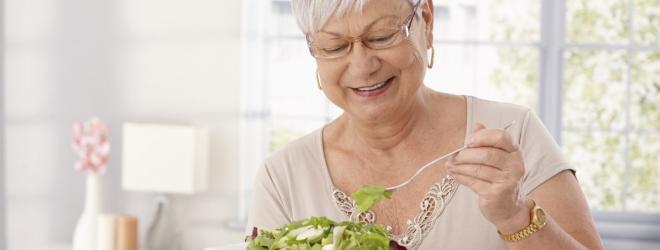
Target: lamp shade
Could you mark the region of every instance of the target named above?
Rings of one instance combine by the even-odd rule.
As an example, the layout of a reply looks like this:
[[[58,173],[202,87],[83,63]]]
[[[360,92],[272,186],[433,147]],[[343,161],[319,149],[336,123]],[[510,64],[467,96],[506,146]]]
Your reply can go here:
[[[208,165],[208,130],[189,126],[158,124],[125,123],[123,127],[122,170],[122,186],[125,190],[167,193],[191,194],[206,190]]]

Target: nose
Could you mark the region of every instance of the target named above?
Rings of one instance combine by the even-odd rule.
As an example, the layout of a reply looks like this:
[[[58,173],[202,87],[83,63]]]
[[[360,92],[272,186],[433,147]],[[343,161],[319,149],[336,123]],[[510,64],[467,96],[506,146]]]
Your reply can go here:
[[[357,78],[359,80],[366,80],[370,78],[381,67],[381,63],[379,58],[374,55],[373,50],[366,47],[359,41],[354,41],[352,50],[349,56],[348,72],[353,78]]]

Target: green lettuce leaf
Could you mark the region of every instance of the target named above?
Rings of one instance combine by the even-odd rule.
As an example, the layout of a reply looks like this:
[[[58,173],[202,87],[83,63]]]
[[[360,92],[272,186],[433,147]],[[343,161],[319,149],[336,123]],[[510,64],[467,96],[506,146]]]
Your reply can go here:
[[[321,250],[325,246],[332,245],[332,249],[337,250],[359,249],[390,250],[390,240],[388,237],[388,231],[381,226],[372,224],[365,225],[356,222],[344,221],[338,223],[325,217],[312,217],[305,220],[293,222],[280,228],[271,231],[261,230],[257,237],[249,242],[247,250],[256,250],[287,249]]]
[[[364,186],[356,192],[352,194],[353,199],[356,203],[359,211],[364,212],[368,211],[370,208],[384,197],[389,199],[393,193],[390,191],[386,191],[384,187],[378,186]]]

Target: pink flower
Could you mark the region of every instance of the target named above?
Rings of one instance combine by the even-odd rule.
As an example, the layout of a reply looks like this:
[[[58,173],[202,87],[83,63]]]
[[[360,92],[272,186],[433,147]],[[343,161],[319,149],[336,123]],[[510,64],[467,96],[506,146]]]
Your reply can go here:
[[[84,172],[93,172],[100,173],[104,172],[107,166],[108,158],[110,151],[110,144],[108,138],[108,130],[106,125],[100,120],[96,118],[93,118],[84,123],[77,122],[72,125],[72,147],[75,153],[80,159],[75,165],[76,170]]]

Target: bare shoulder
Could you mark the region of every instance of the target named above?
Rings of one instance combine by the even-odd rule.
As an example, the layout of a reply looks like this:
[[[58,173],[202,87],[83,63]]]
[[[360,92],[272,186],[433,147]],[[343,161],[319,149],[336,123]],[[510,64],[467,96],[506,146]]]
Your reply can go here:
[[[468,105],[467,96],[446,93],[434,91],[431,96],[432,106],[434,108],[439,109],[437,117],[442,120],[449,120],[457,126],[463,126],[467,121]]]

